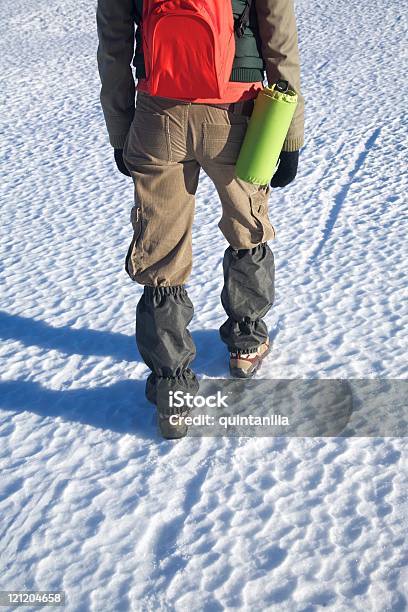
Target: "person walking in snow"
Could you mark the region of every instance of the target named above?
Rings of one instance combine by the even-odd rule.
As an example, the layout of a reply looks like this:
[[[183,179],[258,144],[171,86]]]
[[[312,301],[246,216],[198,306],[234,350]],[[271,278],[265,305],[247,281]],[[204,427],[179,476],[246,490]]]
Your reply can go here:
[[[197,378],[191,367],[196,351],[188,326],[193,316],[193,306],[185,286],[192,268],[192,228],[195,198],[201,167],[214,183],[221,205],[220,229],[228,243],[223,260],[224,284],[220,298],[227,317],[220,329],[220,335],[230,354],[231,376],[250,378],[269,351],[268,329],[263,319],[274,301],[274,258],[268,243],[275,236],[268,214],[268,200],[271,188],[284,187],[293,181],[297,172],[299,153],[304,141],[304,103],[300,88],[300,72],[296,22],[292,0],[209,0],[205,3],[192,0],[97,0],[98,64],[101,81],[101,103],[117,168],[133,179],[135,200],[131,213],[133,234],[124,265],[129,276],[144,287],[136,312],[136,340],[141,356],[151,371],[146,383],[146,396],[158,409],[160,427],[165,437],[178,437],[181,433],[169,425],[170,410],[160,404],[159,397],[171,390],[197,393]],[[235,177],[235,165],[256,97],[263,86],[265,74],[269,85],[284,79],[298,95],[299,102],[280,155],[279,168],[268,185],[255,185]],[[132,64],[135,69],[137,88],[132,71]]]

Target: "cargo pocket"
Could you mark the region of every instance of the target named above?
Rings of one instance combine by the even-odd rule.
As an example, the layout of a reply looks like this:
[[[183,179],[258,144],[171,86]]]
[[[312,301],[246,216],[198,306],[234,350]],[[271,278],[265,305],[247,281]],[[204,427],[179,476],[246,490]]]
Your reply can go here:
[[[171,162],[171,148],[169,124],[169,116],[136,109],[133,121],[129,132],[126,151],[126,157],[130,162],[137,163],[153,163],[159,161]]]
[[[238,123],[224,124],[203,123],[203,144],[204,156],[220,163],[235,164],[237,160],[245,135],[248,123],[248,119],[244,116],[242,121]]]
[[[271,190],[270,185],[265,186],[259,186],[256,192],[250,195],[250,201],[251,215],[255,220],[259,230],[261,238],[260,238],[259,242],[266,242],[275,238],[275,230],[269,219],[268,210],[268,197]]]
[[[131,221],[133,228],[133,237],[127,252],[125,260],[125,269],[127,273],[132,280],[136,280],[136,276],[141,267],[141,253],[139,248],[142,229],[141,207],[139,206],[133,206],[131,210]]]

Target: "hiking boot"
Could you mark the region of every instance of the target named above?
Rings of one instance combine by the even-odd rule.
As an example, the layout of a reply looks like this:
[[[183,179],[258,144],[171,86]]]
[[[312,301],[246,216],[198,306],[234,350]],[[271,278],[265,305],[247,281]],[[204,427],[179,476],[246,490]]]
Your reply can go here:
[[[169,401],[169,394],[174,392],[174,390],[179,391],[188,392],[192,395],[198,392],[198,382],[194,377],[188,386],[180,384],[180,379],[176,380],[163,379],[159,382],[156,397],[157,420],[159,431],[163,438],[168,439],[178,439],[187,436],[188,427],[185,422],[185,418],[190,414],[190,407],[184,403],[180,406],[173,406]],[[173,385],[173,389],[169,388]]]
[[[184,411],[179,414],[170,415],[165,413],[163,413],[158,410],[157,413],[157,418],[159,430],[163,438],[168,439],[178,439],[187,436],[188,427],[185,423],[184,418],[189,415],[189,411]]]
[[[255,373],[261,364],[263,360],[268,354],[270,351],[270,346],[269,341],[267,341],[258,346],[257,350],[252,352],[236,351],[230,353],[230,373],[232,377],[239,378],[251,378]]]
[[[175,406],[170,400],[171,396],[177,393],[188,394],[193,397],[198,393],[199,387],[199,383],[194,373],[191,369],[187,368],[175,376],[161,377],[152,372],[149,376],[146,383],[146,396],[149,401],[157,407],[157,422],[160,433],[165,439],[176,439],[184,437],[187,433],[188,427],[183,420],[190,414],[189,403],[185,401],[181,403],[178,401]],[[182,398],[176,397],[177,400]]]

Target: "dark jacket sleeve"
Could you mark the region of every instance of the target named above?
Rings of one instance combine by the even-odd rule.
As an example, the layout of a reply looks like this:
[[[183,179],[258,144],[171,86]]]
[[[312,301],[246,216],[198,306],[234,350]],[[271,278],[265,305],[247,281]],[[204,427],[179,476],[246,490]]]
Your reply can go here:
[[[300,66],[297,27],[294,9],[293,0],[255,0],[262,50],[262,55],[265,62],[268,85],[270,86],[279,79],[287,80],[290,86],[298,95],[298,103],[283,149],[287,151],[299,150],[304,143],[304,99],[301,93],[300,84]]]
[[[131,123],[133,119],[135,106],[135,84],[132,72],[131,64],[134,52],[135,40],[135,15],[134,0],[98,0],[97,9],[97,27],[99,43],[97,54],[98,67],[102,86],[100,98],[111,145],[116,148],[123,148],[124,143]]]

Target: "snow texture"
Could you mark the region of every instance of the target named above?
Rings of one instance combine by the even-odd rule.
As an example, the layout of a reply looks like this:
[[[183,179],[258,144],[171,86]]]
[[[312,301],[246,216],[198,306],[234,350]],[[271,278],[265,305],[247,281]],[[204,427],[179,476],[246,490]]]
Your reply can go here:
[[[65,589],[68,611],[184,610],[214,612],[221,610],[345,611],[360,610],[400,612],[407,609],[407,451],[403,438],[191,438],[176,442],[160,441],[152,412],[143,395],[146,368],[136,350],[133,333],[135,306],[142,290],[126,276],[122,263],[132,234],[129,217],[133,194],[130,181],[116,171],[100,108],[96,55],[95,2],[3,0],[0,59],[2,158],[1,186],[0,457],[0,589]],[[272,243],[277,265],[277,299],[268,319],[274,347],[258,378],[406,378],[407,287],[406,64],[406,11],[403,2],[371,0],[365,3],[300,0],[296,3],[306,106],[306,139],[295,184],[270,194],[270,213],[278,238]],[[222,282],[221,260],[226,244],[217,227],[221,209],[210,178],[201,173],[194,234],[194,267],[188,289],[196,309],[191,329],[199,352],[194,367],[200,377],[227,377],[227,355],[216,330],[225,318],[219,298]]]

